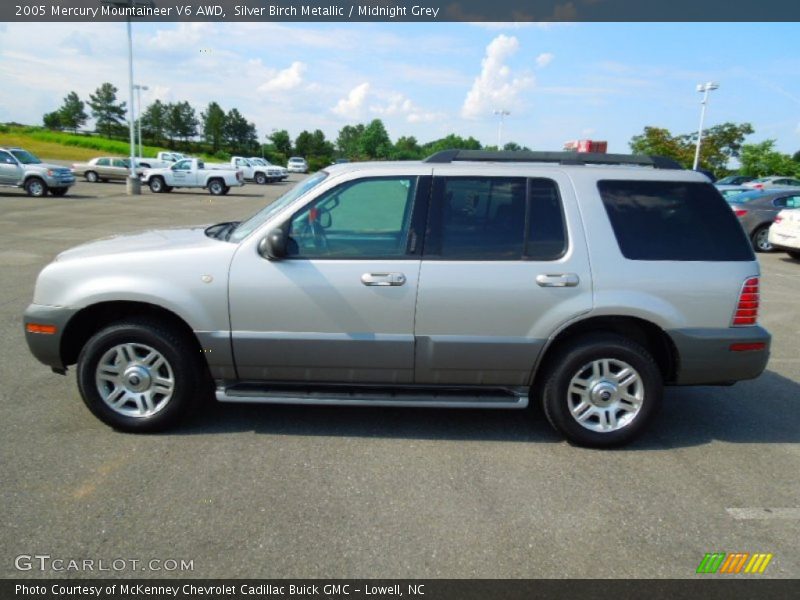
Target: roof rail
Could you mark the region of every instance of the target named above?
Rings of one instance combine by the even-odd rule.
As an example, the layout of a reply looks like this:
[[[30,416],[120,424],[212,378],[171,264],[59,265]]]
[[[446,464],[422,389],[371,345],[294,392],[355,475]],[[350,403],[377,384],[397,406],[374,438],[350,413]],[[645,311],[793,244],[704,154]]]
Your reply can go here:
[[[670,158],[658,156],[618,154],[563,152],[517,151],[452,150],[444,150],[427,157],[423,162],[440,164],[461,161],[494,162],[535,162],[556,163],[564,165],[627,165],[648,166],[659,169],[673,169],[682,170],[683,168],[678,162]]]

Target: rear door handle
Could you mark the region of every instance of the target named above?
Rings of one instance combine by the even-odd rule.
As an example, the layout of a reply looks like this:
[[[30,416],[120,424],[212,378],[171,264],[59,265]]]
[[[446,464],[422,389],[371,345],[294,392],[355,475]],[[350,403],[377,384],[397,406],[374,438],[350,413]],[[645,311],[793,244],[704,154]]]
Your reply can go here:
[[[368,286],[401,286],[405,284],[406,278],[403,273],[392,272],[394,273],[364,273],[361,277],[362,284]]]
[[[539,274],[536,278],[537,284],[541,287],[574,287],[578,285],[579,281],[578,275],[574,273],[564,273],[560,274]]]

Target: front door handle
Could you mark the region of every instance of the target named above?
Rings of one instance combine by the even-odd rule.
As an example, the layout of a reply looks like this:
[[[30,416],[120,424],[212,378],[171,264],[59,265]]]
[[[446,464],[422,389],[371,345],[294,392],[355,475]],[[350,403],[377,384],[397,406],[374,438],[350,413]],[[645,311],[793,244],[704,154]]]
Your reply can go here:
[[[564,273],[560,274],[541,274],[536,277],[537,284],[541,287],[574,287],[578,285],[579,281],[578,275],[574,273]]]
[[[368,286],[401,286],[405,284],[406,278],[404,273],[364,273],[361,277],[362,284]]]

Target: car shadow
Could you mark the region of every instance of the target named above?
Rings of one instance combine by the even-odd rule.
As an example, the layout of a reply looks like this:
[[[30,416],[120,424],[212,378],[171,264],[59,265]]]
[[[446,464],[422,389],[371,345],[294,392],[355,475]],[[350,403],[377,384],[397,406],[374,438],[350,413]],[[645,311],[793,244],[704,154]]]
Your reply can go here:
[[[780,258],[781,262],[787,263],[796,264],[800,263],[800,260],[794,259],[787,255],[784,256]]]
[[[276,435],[362,437],[432,440],[452,440],[522,442],[563,442],[562,437],[552,430],[538,406],[524,411],[510,410],[478,410],[407,408],[291,406],[277,405],[225,404],[210,401],[170,435],[190,435],[241,432]],[[664,450],[704,445],[714,441],[733,443],[800,443],[799,383],[767,370],[760,378],[727,387],[689,387],[667,388],[662,409],[641,438],[618,451]]]

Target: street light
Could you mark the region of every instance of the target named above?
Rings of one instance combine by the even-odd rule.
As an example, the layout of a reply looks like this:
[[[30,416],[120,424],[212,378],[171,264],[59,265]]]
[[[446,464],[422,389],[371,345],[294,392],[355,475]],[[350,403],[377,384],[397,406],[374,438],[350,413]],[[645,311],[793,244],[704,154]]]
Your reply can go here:
[[[134,120],[135,116],[134,105],[133,60],[132,42],[131,21],[131,16],[126,17],[128,48],[129,102],[129,126],[130,148],[130,172],[127,181],[126,190],[129,195],[139,195],[141,192],[141,186],[140,181],[136,173]],[[104,5],[119,8],[129,8],[146,7],[153,8],[155,4],[154,0],[100,0],[100,3]]]
[[[504,109],[494,109],[494,114],[499,116],[498,133],[498,142],[497,144],[498,150],[501,150],[501,143],[503,123],[505,117],[511,114],[508,110]]]
[[[703,93],[703,96],[699,128],[694,161],[693,170],[697,170],[699,165],[700,153],[705,115],[708,101],[709,92],[719,88],[719,84],[715,82],[708,82],[704,84],[698,84],[696,88],[697,92]]]
[[[143,85],[135,84],[133,88],[137,91],[138,113],[139,111],[138,126],[139,150],[139,159],[143,159],[143,148],[141,124],[142,112],[141,95],[141,91],[148,91],[150,87]]]

